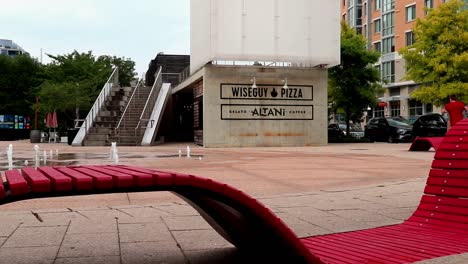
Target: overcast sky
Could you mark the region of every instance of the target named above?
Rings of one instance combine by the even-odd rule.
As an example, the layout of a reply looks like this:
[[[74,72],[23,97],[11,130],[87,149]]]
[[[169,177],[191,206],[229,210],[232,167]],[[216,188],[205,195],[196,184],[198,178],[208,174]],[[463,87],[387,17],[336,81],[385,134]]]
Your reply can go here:
[[[159,51],[168,54],[189,54],[190,48],[190,0],[38,0],[0,0],[0,39],[11,39],[34,57],[40,58],[42,47],[44,64],[51,61],[45,54],[59,55],[70,53],[74,50],[81,52],[92,51],[94,55],[112,55],[129,58],[136,62],[136,69],[139,76],[146,71],[150,60],[154,58]]]

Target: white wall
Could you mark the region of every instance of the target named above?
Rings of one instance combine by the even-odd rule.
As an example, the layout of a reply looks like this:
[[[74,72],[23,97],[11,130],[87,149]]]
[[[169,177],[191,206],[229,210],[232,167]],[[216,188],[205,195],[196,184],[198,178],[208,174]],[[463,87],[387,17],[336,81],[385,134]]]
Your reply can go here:
[[[331,66],[339,64],[340,58],[340,0],[191,0],[191,73],[195,72],[208,62],[216,60],[243,61],[292,62],[300,66],[309,67],[324,64]]]

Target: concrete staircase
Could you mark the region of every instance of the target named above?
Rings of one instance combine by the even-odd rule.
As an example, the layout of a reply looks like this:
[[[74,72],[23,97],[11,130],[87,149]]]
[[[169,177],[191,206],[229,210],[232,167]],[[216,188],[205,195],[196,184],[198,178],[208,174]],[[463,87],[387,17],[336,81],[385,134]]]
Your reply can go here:
[[[110,137],[119,121],[128,102],[132,94],[134,87],[127,87],[113,86],[112,89],[111,95],[105,103],[104,106],[98,114],[94,123],[93,127],[90,128],[86,136],[83,141],[83,146],[110,146],[111,144]]]
[[[140,145],[143,135],[143,131],[139,129],[137,130],[135,129],[139,123],[141,115],[149,95],[151,91],[151,87],[145,86],[141,86],[129,103],[126,112],[125,112],[119,127],[115,129],[113,134],[109,138],[109,142],[117,142],[117,145],[126,146],[133,146]]]

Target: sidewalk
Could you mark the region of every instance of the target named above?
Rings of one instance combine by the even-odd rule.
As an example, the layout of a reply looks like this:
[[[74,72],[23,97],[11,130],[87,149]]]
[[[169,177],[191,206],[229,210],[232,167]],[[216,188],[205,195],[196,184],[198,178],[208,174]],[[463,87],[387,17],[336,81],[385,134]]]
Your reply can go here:
[[[186,145],[181,144],[152,147],[118,147],[121,164],[126,164],[188,173],[215,179],[234,186],[257,198],[287,223],[300,237],[361,229],[398,223],[410,216],[419,202],[434,152],[408,152],[409,144],[374,143],[370,144],[333,144],[321,147],[280,148],[205,149],[191,145],[192,158],[178,158],[178,149],[185,151]],[[206,223],[197,212],[176,196],[167,192],[152,192],[51,198],[25,201],[2,205],[0,214],[0,263],[106,263],[140,264],[146,263],[249,263],[249,257],[241,255]],[[58,150],[59,156],[51,159],[51,163],[108,164],[109,147],[72,147],[62,144],[40,144],[41,150]],[[25,141],[0,142],[0,149],[4,150],[9,143],[13,143],[15,163],[33,156],[33,145]],[[423,263],[468,263],[468,254],[426,261]],[[0,160],[6,159],[2,153]]]

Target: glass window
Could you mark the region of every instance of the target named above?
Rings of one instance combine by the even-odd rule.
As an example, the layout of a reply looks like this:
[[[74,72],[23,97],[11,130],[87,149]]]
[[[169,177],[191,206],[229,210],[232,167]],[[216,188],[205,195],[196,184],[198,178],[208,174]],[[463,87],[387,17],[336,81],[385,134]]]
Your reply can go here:
[[[381,30],[381,21],[380,19],[376,19],[375,21],[374,19],[374,33],[379,33]]]
[[[394,83],[395,81],[395,65],[394,61],[389,61],[391,62],[386,62],[382,63],[382,79],[390,83]]]
[[[430,10],[428,10],[433,8],[433,0],[425,0],[424,4],[425,3],[426,10],[425,8],[425,15],[427,15]]]
[[[378,105],[376,108],[375,106],[374,113],[374,117],[384,117],[384,107],[379,107]]]
[[[432,113],[433,111],[433,105],[431,104],[426,104],[425,107],[425,113]]]
[[[419,101],[415,100],[411,99],[413,100],[409,100],[409,115],[412,116],[418,116],[423,115],[423,103]]]
[[[381,42],[377,42],[373,44],[375,52],[376,51],[381,52]]]
[[[395,6],[395,0],[383,0],[382,9],[382,10],[384,13],[389,11],[394,10]]]
[[[405,33],[406,42],[406,46],[410,46],[414,44],[415,40],[414,35],[415,34],[411,31]]]
[[[350,27],[354,28],[355,24],[355,12],[354,8],[350,8],[348,11],[348,23]]]
[[[394,12],[391,12],[382,16],[382,36],[388,36],[393,34],[394,32]]]
[[[406,20],[407,22],[412,21],[416,19],[416,5],[412,5],[407,7],[406,8]]]
[[[390,53],[395,51],[394,37],[390,37],[382,40],[382,53],[385,54]]]
[[[374,10],[380,10],[381,8],[381,0],[374,0]]]
[[[390,101],[390,114],[393,118],[394,117],[400,116],[400,101]]]

